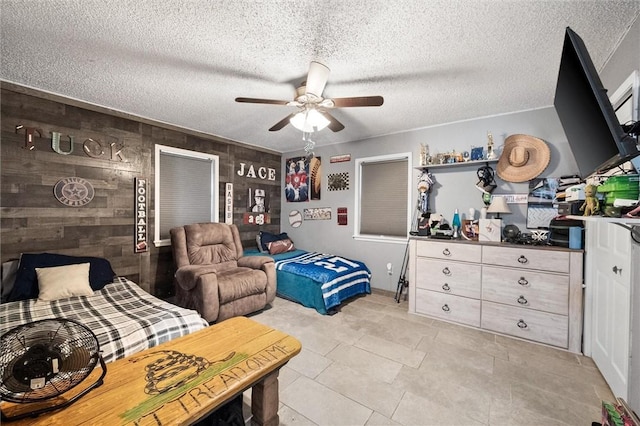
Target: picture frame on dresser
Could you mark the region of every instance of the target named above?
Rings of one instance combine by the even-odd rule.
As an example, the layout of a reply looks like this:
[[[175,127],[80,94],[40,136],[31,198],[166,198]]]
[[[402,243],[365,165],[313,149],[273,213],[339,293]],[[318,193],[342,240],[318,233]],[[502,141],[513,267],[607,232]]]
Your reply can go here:
[[[462,221],[462,232],[465,239],[473,241],[478,241],[480,229],[479,228],[479,220],[470,220],[466,219]]]

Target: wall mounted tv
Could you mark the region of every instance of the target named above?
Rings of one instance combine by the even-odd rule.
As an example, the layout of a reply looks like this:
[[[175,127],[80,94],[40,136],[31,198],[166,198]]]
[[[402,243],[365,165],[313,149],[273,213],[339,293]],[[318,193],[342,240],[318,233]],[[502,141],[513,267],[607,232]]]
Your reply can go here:
[[[554,105],[566,135],[577,164],[580,176],[584,178],[594,173],[602,173],[640,155],[637,139],[626,133],[620,124],[598,74],[583,41],[571,28],[567,27],[565,36],[554,101]]]

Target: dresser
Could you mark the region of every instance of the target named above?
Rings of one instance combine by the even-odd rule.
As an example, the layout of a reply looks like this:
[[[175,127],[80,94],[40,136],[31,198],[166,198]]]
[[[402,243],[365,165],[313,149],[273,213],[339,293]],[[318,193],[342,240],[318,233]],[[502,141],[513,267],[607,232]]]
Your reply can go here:
[[[583,251],[555,247],[540,247],[495,243],[442,240],[414,237],[410,241],[409,276],[409,312],[566,349],[572,352],[581,353],[582,325],[582,313]]]

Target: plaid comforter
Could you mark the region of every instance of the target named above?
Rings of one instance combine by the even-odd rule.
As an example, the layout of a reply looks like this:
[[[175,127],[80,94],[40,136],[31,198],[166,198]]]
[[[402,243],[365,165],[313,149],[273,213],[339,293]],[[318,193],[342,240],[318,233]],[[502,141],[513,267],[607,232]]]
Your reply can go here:
[[[34,299],[0,304],[0,335],[19,325],[38,320],[56,318],[65,318],[77,320],[92,330],[98,339],[105,362],[111,362],[206,327],[208,324],[196,311],[184,309],[161,300],[147,293],[134,283],[124,278],[118,277],[114,282],[95,292],[93,296],[79,296],[48,302],[38,301]]]

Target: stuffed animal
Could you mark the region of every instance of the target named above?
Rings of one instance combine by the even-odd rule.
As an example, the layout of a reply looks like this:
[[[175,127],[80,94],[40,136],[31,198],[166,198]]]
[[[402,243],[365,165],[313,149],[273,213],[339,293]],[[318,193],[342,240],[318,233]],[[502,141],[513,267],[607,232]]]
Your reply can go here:
[[[599,201],[596,196],[596,192],[597,186],[590,184],[585,186],[584,190],[585,194],[585,200],[581,207],[580,206],[580,211],[584,211],[583,216],[589,216],[594,215],[598,213],[600,209]]]

